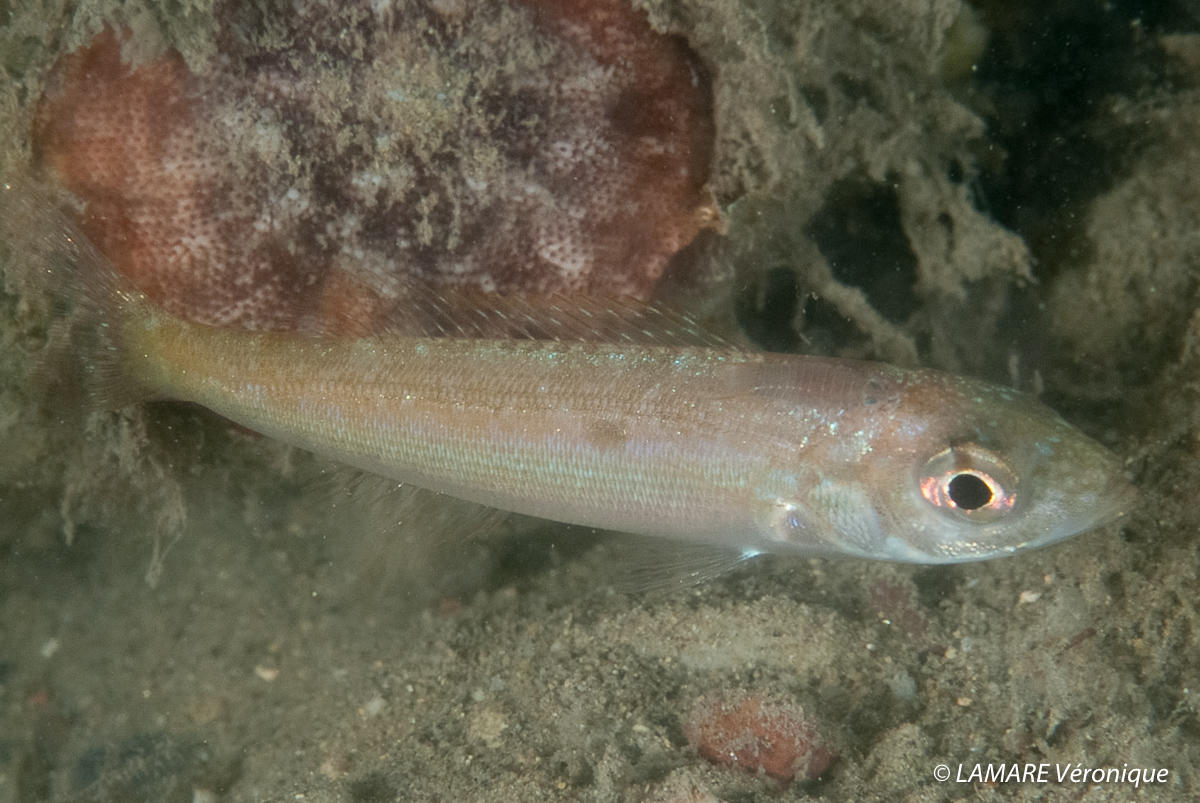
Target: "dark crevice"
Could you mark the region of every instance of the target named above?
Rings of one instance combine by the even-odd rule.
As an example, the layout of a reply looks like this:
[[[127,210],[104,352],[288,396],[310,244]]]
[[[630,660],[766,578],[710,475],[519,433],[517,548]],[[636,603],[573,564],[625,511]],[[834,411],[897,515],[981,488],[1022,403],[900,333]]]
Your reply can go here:
[[[917,305],[916,293],[917,263],[901,221],[899,200],[896,189],[864,179],[846,179],[835,184],[828,193],[825,204],[808,222],[807,231],[827,261],[836,281],[861,289],[875,310],[892,323],[901,324],[907,320]]]
[[[1197,9],[1184,0],[1123,0],[1102,4],[1081,0],[1015,4],[998,0],[977,0],[974,5],[990,32],[989,44],[977,65],[977,88],[983,93],[990,138],[1000,146],[1006,158],[983,163],[978,185],[992,215],[1002,224],[1025,237],[1040,265],[1053,266],[1078,246],[1072,221],[1083,217],[1072,212],[1116,184],[1138,152],[1140,144],[1133,132],[1123,130],[1112,117],[1112,97],[1136,98],[1166,81],[1165,59],[1157,43],[1157,34],[1200,28]]]

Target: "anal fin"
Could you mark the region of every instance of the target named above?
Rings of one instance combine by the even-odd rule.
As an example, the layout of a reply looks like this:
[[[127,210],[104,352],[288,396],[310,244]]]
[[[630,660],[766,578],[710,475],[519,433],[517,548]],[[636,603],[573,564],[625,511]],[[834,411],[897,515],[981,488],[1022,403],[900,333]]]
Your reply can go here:
[[[622,571],[612,582],[614,590],[623,593],[637,594],[652,599],[660,599],[711,581],[728,573],[762,553],[754,548],[734,548],[704,544],[690,544],[622,534],[619,538],[622,551]]]

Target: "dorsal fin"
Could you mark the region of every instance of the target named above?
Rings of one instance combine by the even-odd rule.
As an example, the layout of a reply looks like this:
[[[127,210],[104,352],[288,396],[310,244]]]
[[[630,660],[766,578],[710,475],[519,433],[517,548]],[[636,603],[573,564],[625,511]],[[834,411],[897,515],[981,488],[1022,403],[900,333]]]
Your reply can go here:
[[[364,337],[391,334],[408,336],[495,339],[521,339],[701,347],[721,349],[746,349],[745,345],[711,331],[690,316],[659,302],[629,298],[603,298],[558,294],[497,294],[470,287],[437,286],[415,279],[405,279],[389,291],[387,300],[375,293],[367,315],[360,310],[340,310],[330,319],[313,322],[316,331]]]

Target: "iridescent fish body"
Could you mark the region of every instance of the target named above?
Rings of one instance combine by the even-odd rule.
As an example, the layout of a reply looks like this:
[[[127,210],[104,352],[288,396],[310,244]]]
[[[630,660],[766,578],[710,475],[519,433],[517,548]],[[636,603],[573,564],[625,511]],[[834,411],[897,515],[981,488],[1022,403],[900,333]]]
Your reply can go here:
[[[194,401],[256,431],[375,474],[497,508],[577,524],[730,548],[745,554],[852,555],[884,560],[937,563],[983,559],[1053,542],[1110,521],[1130,509],[1134,495],[1113,455],[1040,404],[1009,389],[928,370],[909,370],[873,363],[655,342],[427,337],[389,333],[365,337],[239,331],[188,323],[164,312],[121,283],[96,253],[67,232],[58,246],[69,259],[36,259],[47,280],[77,289],[104,320],[88,364],[100,387],[133,383],[148,395]]]

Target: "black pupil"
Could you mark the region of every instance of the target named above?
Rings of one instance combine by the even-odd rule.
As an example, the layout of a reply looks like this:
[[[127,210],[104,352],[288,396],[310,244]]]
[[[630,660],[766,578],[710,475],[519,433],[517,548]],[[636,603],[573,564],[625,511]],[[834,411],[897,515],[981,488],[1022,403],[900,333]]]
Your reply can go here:
[[[991,502],[993,497],[992,490],[989,484],[974,474],[962,473],[953,477],[948,484],[947,488],[950,499],[958,508],[968,510],[975,510],[985,506]]]

